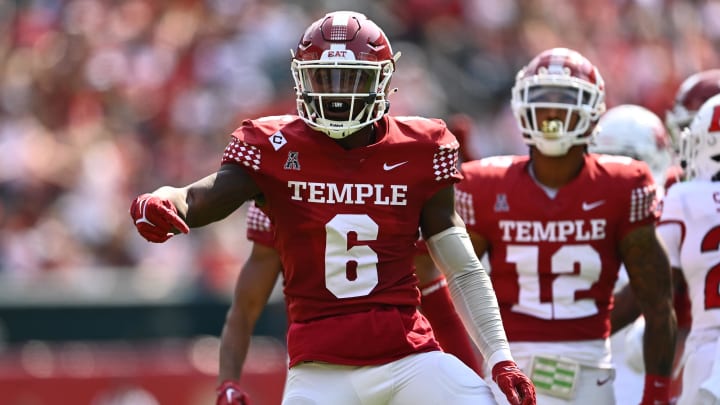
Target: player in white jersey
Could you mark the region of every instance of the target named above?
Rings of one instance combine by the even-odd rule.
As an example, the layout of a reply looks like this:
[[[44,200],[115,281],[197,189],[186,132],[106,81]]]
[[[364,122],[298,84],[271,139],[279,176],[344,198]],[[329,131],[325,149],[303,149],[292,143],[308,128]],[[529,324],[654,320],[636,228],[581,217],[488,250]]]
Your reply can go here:
[[[687,164],[686,170],[688,181],[672,186],[663,203],[658,233],[666,245],[676,277],[684,277],[688,285],[692,306],[692,323],[685,350],[682,394],[678,402],[679,405],[720,404],[720,95],[716,95],[704,103],[698,112],[689,129],[685,130],[681,138],[681,153]]]

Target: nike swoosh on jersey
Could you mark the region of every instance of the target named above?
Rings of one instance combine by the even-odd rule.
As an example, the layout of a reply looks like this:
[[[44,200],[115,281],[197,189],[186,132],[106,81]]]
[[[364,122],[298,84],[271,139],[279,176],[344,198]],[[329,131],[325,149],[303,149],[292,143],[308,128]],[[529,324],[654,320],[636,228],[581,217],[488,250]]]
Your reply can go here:
[[[408,161],[404,161],[395,164],[389,165],[388,163],[384,163],[383,168],[385,171],[389,171],[408,163]]]
[[[611,375],[606,378],[602,380],[598,379],[596,380],[596,384],[597,386],[601,386],[607,383],[612,379],[612,375]]]
[[[589,211],[594,209],[604,204],[606,200],[599,200],[601,201],[596,201],[591,203],[585,202],[582,203],[582,210],[585,211]]]

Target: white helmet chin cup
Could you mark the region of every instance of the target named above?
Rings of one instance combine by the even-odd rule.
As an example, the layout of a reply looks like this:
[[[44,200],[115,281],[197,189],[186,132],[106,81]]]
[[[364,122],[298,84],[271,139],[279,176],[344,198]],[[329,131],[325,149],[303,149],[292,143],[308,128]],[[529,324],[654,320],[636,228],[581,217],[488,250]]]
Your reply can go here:
[[[566,155],[568,151],[573,145],[572,142],[569,142],[568,139],[536,139],[531,142],[527,142],[528,144],[533,145],[544,155],[554,157]]]
[[[318,118],[314,121],[305,121],[314,129],[324,133],[333,139],[342,139],[347,137],[358,131],[366,125],[358,120],[344,121],[333,121],[322,118]]]
[[[569,119],[565,122],[556,123],[560,126],[557,131],[550,135],[544,132],[541,128],[544,123],[532,123],[533,129],[529,135],[525,135],[525,143],[529,145],[534,145],[543,155],[555,157],[565,155],[572,146],[590,143],[593,134],[583,137],[577,137],[577,133],[586,133],[589,127],[589,120],[586,113],[582,112],[578,112],[580,118],[575,126],[575,130],[569,133],[565,130],[569,123]],[[570,117],[570,112],[567,116]]]

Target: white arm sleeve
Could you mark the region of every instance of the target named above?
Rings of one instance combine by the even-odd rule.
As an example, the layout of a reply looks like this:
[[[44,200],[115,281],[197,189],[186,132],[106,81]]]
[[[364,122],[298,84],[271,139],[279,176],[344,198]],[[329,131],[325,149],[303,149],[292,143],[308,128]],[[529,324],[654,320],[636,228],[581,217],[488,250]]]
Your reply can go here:
[[[464,227],[451,227],[433,236],[427,240],[428,249],[433,260],[440,270],[445,274],[455,308],[463,322],[471,337],[480,350],[490,369],[497,363],[504,360],[513,360],[500,315],[497,299],[489,277],[475,253],[469,235]]]

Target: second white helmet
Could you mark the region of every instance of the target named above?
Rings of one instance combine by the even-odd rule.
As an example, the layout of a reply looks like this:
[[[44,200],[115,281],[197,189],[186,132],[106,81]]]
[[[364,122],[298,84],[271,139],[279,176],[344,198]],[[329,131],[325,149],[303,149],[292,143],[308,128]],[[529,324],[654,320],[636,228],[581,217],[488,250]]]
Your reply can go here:
[[[590,152],[626,156],[646,162],[652,171],[656,184],[663,184],[665,172],[672,162],[671,141],[669,134],[661,119],[653,112],[641,106],[632,104],[622,104],[609,109],[599,120],[594,141],[589,147]]]

